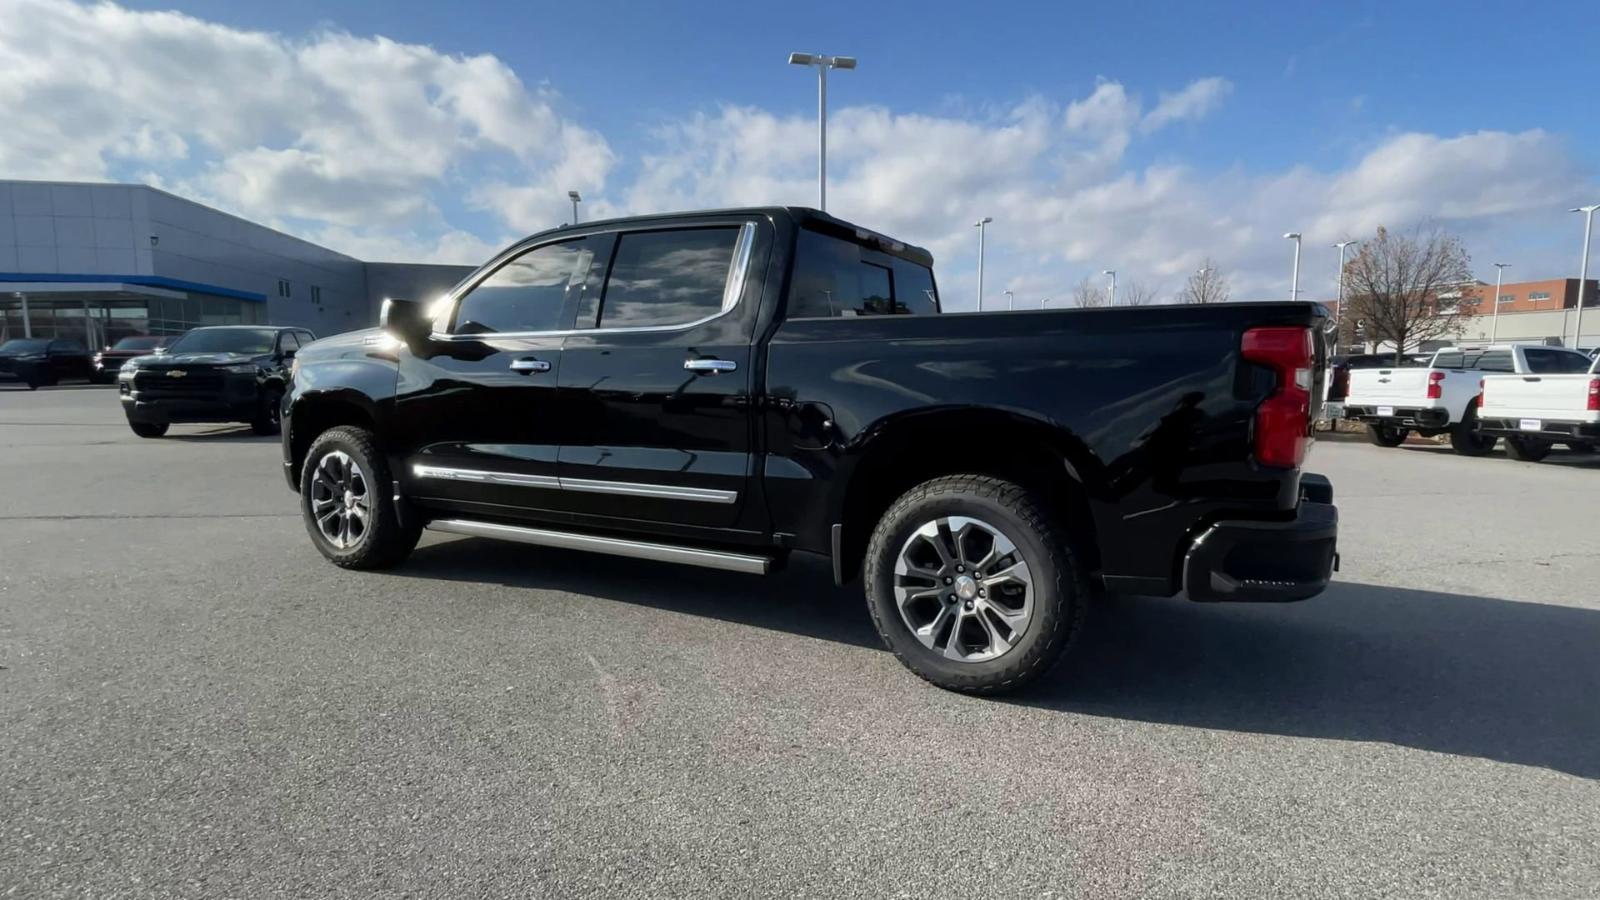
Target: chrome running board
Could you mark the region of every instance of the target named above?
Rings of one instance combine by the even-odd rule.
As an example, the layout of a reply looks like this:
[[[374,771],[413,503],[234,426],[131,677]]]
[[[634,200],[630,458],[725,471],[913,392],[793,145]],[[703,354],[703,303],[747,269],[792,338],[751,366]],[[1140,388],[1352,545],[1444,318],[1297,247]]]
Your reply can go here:
[[[750,574],[767,574],[773,562],[767,557],[601,536],[463,519],[437,519],[427,524],[429,530],[471,536],[492,538],[535,545],[691,565]]]

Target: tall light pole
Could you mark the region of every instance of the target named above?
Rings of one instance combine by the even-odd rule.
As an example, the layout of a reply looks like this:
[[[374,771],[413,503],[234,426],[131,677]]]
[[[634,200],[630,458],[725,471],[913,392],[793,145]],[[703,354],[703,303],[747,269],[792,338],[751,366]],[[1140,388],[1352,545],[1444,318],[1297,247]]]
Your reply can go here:
[[[1591,205],[1572,209],[1571,212],[1583,212],[1586,216],[1586,224],[1584,234],[1584,242],[1577,302],[1577,314],[1576,331],[1573,347],[1582,347],[1581,328],[1586,286],[1593,219],[1596,210],[1600,209],[1600,205]]]
[[[978,268],[978,310],[982,311],[983,307],[984,287],[985,226],[993,221],[992,217],[986,216],[973,224],[979,229]]]
[[[1014,292],[1008,289],[1003,292],[1007,299],[1007,311],[1014,311]]]
[[[1354,240],[1348,240],[1333,244],[1339,251],[1339,264],[1337,282],[1337,306],[1335,320],[1335,346],[1338,346],[1344,306],[1344,294],[1343,290],[1345,263],[1345,248],[1358,242]]]
[[[1497,270],[1496,290],[1492,312],[1491,327],[1491,342],[1495,341],[1497,337],[1498,310],[1503,282],[1503,269],[1511,265],[1497,262],[1493,264]]]
[[[826,211],[826,101],[827,73],[830,68],[845,70],[856,69],[857,63],[856,58],[796,52],[789,55],[789,63],[793,65],[816,66],[819,75],[818,112],[818,136],[819,210]]]
[[[572,225],[578,224],[579,219],[578,208],[581,198],[578,191],[574,190],[568,190],[568,197],[572,204],[573,215],[572,216]]]
[[[1284,239],[1292,239],[1295,243],[1295,247],[1292,280],[1290,300],[1293,301],[1298,299],[1298,278],[1302,238],[1301,232],[1290,232],[1283,235]]]
[[[1103,274],[1109,276],[1109,291],[1108,306],[1115,306],[1116,281],[1116,270],[1103,270]]]

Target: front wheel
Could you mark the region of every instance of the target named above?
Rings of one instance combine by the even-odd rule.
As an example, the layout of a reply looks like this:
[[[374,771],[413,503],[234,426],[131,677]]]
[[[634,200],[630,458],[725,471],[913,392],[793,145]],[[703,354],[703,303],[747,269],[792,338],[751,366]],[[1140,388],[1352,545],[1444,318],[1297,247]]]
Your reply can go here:
[[[1548,442],[1530,438],[1508,437],[1506,441],[1507,454],[1513,459],[1521,461],[1537,462],[1545,458],[1551,451],[1553,445]]]
[[[130,420],[129,424],[132,431],[142,438],[158,438],[164,436],[167,432],[169,427],[168,423],[135,422]]]
[[[304,523],[317,549],[334,564],[350,569],[379,569],[395,566],[407,557],[421,536],[418,524],[401,522],[393,497],[392,478],[383,455],[377,449],[373,434],[365,429],[344,426],[328,430],[316,438],[305,457],[300,478],[300,500]]]
[[[1054,522],[1045,505],[1017,484],[982,475],[955,475],[924,482],[900,497],[878,521],[866,555],[866,597],[876,628],[886,644],[911,671],[939,687],[968,693],[995,694],[1018,689],[1046,673],[1059,661],[1083,621],[1091,587],[1063,529]]]
[[[1390,448],[1400,446],[1410,434],[1408,429],[1376,424],[1367,424],[1369,441],[1374,445]]]
[[[268,388],[263,390],[258,400],[256,412],[250,424],[253,432],[262,435],[278,434],[281,426],[281,402],[283,394],[282,389]]]

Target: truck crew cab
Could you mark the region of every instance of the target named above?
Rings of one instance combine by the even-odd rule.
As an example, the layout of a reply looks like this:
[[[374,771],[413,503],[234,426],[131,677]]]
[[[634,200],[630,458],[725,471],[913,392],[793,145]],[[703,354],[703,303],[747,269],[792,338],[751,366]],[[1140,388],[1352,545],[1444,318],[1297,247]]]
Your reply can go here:
[[[380,329],[321,340],[299,353],[283,410],[284,469],[315,547],[344,568],[393,567],[409,554],[423,529],[765,574],[799,551],[830,557],[839,583],[862,575],[869,608],[883,640],[912,671],[945,688],[986,694],[1013,689],[1041,675],[1063,654],[1095,592],[1190,596],[1193,600],[1298,600],[1322,592],[1334,567],[1337,517],[1328,480],[1301,472],[1325,362],[1323,309],[1307,302],[942,314],[929,253],[808,208],[757,208],[600,221],[537,234],[505,250],[434,304],[386,301]]]

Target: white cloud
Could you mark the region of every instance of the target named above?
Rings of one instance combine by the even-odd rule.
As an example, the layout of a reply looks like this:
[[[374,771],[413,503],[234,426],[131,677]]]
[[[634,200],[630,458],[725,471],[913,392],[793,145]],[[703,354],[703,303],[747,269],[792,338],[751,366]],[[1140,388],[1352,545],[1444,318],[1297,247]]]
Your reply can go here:
[[[0,169],[7,177],[116,178],[129,162],[154,167],[172,189],[249,217],[275,221],[287,218],[405,236],[420,229],[446,234],[450,228],[439,223],[439,198],[458,196],[493,173],[520,184],[563,183],[566,187],[599,187],[615,158],[604,138],[561,115],[552,92],[528,88],[508,66],[492,56],[452,56],[418,45],[327,30],[299,40],[268,33],[235,29],[173,12],[137,12],[109,4],[90,6],[46,0],[0,0]]]
[[[1214,76],[1197,80],[1175,93],[1161,92],[1158,104],[1142,119],[1141,128],[1146,132],[1154,131],[1170,123],[1182,121],[1196,121],[1208,115],[1218,107],[1232,90],[1232,83],[1223,78]]]

